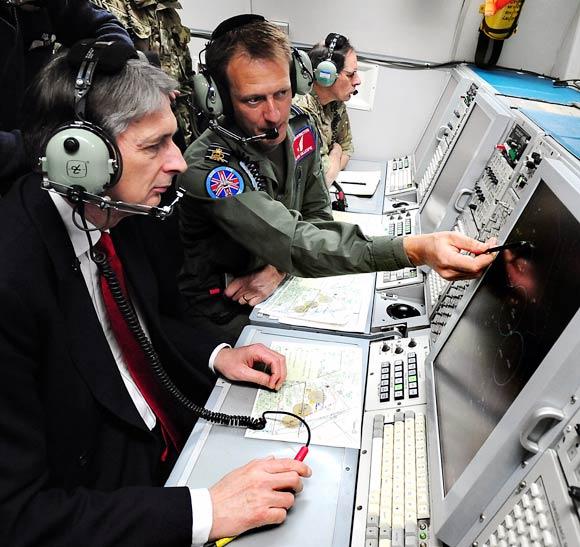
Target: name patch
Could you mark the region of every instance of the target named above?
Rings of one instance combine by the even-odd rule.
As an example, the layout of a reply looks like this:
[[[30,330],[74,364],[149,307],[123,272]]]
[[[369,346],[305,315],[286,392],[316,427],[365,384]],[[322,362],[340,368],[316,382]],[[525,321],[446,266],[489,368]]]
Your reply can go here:
[[[297,162],[314,152],[316,145],[315,137],[312,130],[308,125],[298,132],[294,138],[293,145],[293,151],[295,159]]]

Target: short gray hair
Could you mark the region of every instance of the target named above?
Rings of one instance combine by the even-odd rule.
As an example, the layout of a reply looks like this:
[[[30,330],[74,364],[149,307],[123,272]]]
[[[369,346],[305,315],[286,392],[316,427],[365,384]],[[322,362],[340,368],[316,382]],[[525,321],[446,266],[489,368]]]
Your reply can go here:
[[[102,74],[98,72],[98,67],[88,94],[85,113],[86,120],[100,127],[114,140],[127,129],[130,124],[161,108],[165,99],[179,86],[175,80],[160,69],[141,59],[130,59],[117,74]],[[25,99],[26,109],[22,127],[30,167],[34,168],[52,134],[61,126],[75,119],[74,106],[74,82],[77,70],[70,67],[65,52],[59,54],[44,67],[28,90]]]

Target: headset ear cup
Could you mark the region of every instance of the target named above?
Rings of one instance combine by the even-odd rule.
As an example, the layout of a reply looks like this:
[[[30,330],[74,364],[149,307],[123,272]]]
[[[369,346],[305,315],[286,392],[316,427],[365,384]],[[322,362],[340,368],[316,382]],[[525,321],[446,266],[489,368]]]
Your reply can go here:
[[[319,63],[316,68],[315,73],[315,79],[321,86],[325,87],[329,87],[333,85],[337,79],[338,75],[336,65],[330,60],[324,60]]]
[[[208,116],[217,118],[224,113],[224,107],[222,99],[217,86],[213,78],[202,71],[193,77],[193,83],[194,101],[204,114]]]
[[[41,166],[44,179],[57,184],[67,187],[77,186],[92,194],[99,195],[112,186],[119,180],[122,172],[121,156],[116,146],[100,128],[87,122],[76,121],[59,128],[51,137],[46,146],[44,157],[41,158]]]
[[[291,77],[293,97],[295,94],[302,95],[306,95],[311,91],[313,80],[313,72],[311,60],[306,52],[294,48],[292,55]]]

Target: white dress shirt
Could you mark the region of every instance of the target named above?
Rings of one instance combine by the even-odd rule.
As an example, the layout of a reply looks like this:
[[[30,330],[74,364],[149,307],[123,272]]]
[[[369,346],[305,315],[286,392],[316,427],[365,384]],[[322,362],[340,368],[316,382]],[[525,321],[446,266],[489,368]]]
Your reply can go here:
[[[156,416],[141,393],[138,387],[132,378],[125,362],[119,345],[111,328],[100,286],[100,276],[97,266],[91,259],[89,253],[89,245],[86,233],[76,227],[72,219],[72,207],[63,197],[55,193],[49,193],[63,220],[73,246],[85,282],[99,320],[124,383],[131,398],[144,422],[151,431],[156,426]],[[208,489],[197,489],[189,488],[190,492],[192,509],[192,547],[203,545],[208,539],[212,524],[213,518],[212,502]],[[224,347],[230,347],[226,344],[221,344],[215,348],[210,357],[209,365],[212,371],[214,362],[218,352]],[[89,232],[93,246],[97,243],[101,236],[101,231]],[[147,329],[137,306],[135,306],[136,313],[146,334],[148,334]],[[88,223],[89,228],[95,228],[92,224]]]

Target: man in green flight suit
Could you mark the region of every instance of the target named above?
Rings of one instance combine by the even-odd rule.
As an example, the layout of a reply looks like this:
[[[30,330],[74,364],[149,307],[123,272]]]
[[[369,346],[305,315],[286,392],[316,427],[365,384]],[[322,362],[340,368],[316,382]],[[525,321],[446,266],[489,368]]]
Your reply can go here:
[[[247,320],[250,309],[271,294],[286,274],[310,277],[389,270],[423,264],[433,267],[448,280],[478,276],[493,258],[482,254],[489,246],[456,233],[444,233],[397,238],[364,236],[357,226],[333,221],[328,192],[325,185],[316,140],[316,133],[307,115],[291,105],[293,91],[306,93],[310,85],[305,85],[304,54],[291,50],[287,35],[258,15],[240,15],[222,22],[215,30],[206,48],[205,74],[197,75],[196,92],[199,106],[217,115],[223,110],[225,117],[208,129],[185,152],[188,170],[178,178],[178,185],[187,192],[180,205],[180,230],[185,253],[185,262],[179,278],[179,288],[186,301],[186,315],[193,322],[205,317],[227,329],[234,341]],[[459,253],[463,249],[480,256],[472,257]]]

